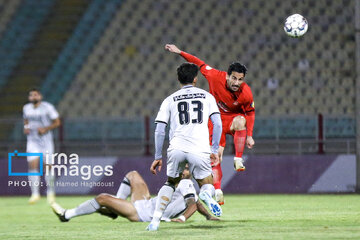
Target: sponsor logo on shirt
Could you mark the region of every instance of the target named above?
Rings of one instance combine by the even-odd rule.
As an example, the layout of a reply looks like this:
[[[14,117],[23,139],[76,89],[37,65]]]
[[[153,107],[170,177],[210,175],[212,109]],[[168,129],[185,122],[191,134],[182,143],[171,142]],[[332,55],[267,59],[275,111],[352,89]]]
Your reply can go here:
[[[207,96],[203,93],[193,93],[191,94],[186,94],[175,96],[173,98],[174,101],[177,101],[187,99],[192,99],[201,98],[205,99],[206,97]]]
[[[228,112],[229,111],[227,105],[226,107],[225,103],[221,102],[218,102],[217,104],[219,108],[220,110],[221,108],[224,112]]]

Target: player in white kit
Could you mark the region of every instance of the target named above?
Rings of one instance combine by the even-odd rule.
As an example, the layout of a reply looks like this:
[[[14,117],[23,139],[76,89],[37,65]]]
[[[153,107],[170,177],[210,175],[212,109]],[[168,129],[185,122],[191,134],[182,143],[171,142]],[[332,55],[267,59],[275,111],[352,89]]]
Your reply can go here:
[[[135,222],[147,222],[151,221],[155,207],[156,202],[156,198],[150,198],[150,194],[147,185],[141,175],[136,171],[130,171],[124,178],[117,192],[116,196],[104,193],[99,195],[93,199],[86,201],[75,208],[71,209],[64,209],[58,203],[53,203],[51,206],[54,212],[62,222],[66,222],[75,217],[90,214],[97,212],[103,215],[105,215],[114,219],[121,216]],[[220,220],[210,215],[199,201],[192,181],[190,180],[191,176],[187,168],[182,175],[182,179],[178,185],[168,209],[164,214],[162,220],[167,221],[185,222],[196,210],[200,213],[205,216],[207,220]],[[130,201],[125,200],[130,196]]]
[[[162,149],[165,136],[165,130],[166,126],[170,121],[170,126],[169,139],[170,143],[167,154],[167,181],[159,191],[153,216],[151,223],[148,225],[147,230],[152,231],[157,231],[160,223],[160,220],[167,210],[171,201],[175,190],[175,186],[180,180],[180,175],[187,163],[189,166],[190,172],[199,185],[200,189],[199,197],[208,207],[214,215],[219,216],[223,213],[220,206],[213,198],[215,190],[213,184],[211,161],[212,160],[216,166],[219,162],[218,150],[222,127],[219,110],[213,96],[204,90],[195,87],[197,79],[198,68],[195,64],[189,63],[184,63],[177,68],[178,79],[182,87],[181,89],[172,94],[164,100],[156,117],[155,144],[155,158],[149,170],[155,175],[157,167],[161,171],[162,161]],[[214,126],[212,142],[212,146],[210,148],[208,122],[210,118]]]
[[[54,106],[48,102],[42,101],[42,95],[38,89],[33,89],[29,91],[28,101],[30,102],[23,107],[24,128],[24,132],[27,136],[27,140],[26,153],[43,153],[43,163],[45,166],[45,158],[46,154],[54,154],[54,146],[52,130],[60,126],[60,122],[59,115]],[[29,200],[30,205],[36,202],[40,199],[39,183],[40,181],[40,176],[33,176],[29,175],[29,180],[32,194]],[[54,181],[54,176],[49,173],[45,177],[47,188],[47,197],[49,204],[55,200]],[[40,160],[38,156],[28,156],[27,158],[29,170],[29,173],[38,173]]]

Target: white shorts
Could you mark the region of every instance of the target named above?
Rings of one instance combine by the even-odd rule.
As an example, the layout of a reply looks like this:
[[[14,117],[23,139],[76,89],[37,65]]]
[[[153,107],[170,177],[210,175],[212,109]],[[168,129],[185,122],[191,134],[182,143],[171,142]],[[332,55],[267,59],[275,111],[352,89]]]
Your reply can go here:
[[[43,155],[43,163],[45,163],[46,158],[46,154],[49,154],[49,157],[51,157],[50,155],[54,153],[54,145],[52,141],[46,142],[28,141],[27,142],[26,152],[29,153],[42,153]],[[27,159],[28,162],[30,162],[38,158],[37,156],[28,156]]]
[[[139,221],[144,222],[150,222],[152,219],[154,211],[154,205],[152,199],[147,200],[145,199],[143,200],[138,200],[134,202],[134,206],[136,210],[139,217]]]
[[[167,159],[167,176],[170,177],[175,178],[179,177],[181,172],[184,170],[186,163],[188,163],[190,172],[195,179],[203,179],[207,177],[212,174],[211,162],[209,153],[190,153],[175,149],[169,149],[167,153],[168,158]]]

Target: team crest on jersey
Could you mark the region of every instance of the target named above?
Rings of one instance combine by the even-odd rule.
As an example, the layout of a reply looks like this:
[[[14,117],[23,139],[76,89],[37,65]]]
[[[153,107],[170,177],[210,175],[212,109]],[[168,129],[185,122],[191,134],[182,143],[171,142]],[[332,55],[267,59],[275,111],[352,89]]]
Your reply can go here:
[[[254,108],[255,108],[255,105],[254,100],[251,104],[251,107]]]

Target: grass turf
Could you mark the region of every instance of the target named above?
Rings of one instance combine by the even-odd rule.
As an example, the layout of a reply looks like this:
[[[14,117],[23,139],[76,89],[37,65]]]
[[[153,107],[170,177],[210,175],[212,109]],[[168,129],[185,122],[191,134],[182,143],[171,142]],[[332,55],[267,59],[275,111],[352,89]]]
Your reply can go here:
[[[114,220],[96,214],[75,218],[66,223],[61,223],[53,213],[43,197],[39,203],[28,206],[26,197],[0,197],[0,239],[116,239],[360,239],[360,195],[226,195],[226,203],[223,207],[223,216],[221,222],[213,222],[207,221],[197,213],[185,223],[162,223],[158,232],[148,232],[144,230],[148,223],[133,223],[121,218]],[[74,207],[92,196],[76,197],[58,197],[56,201],[66,208]]]

